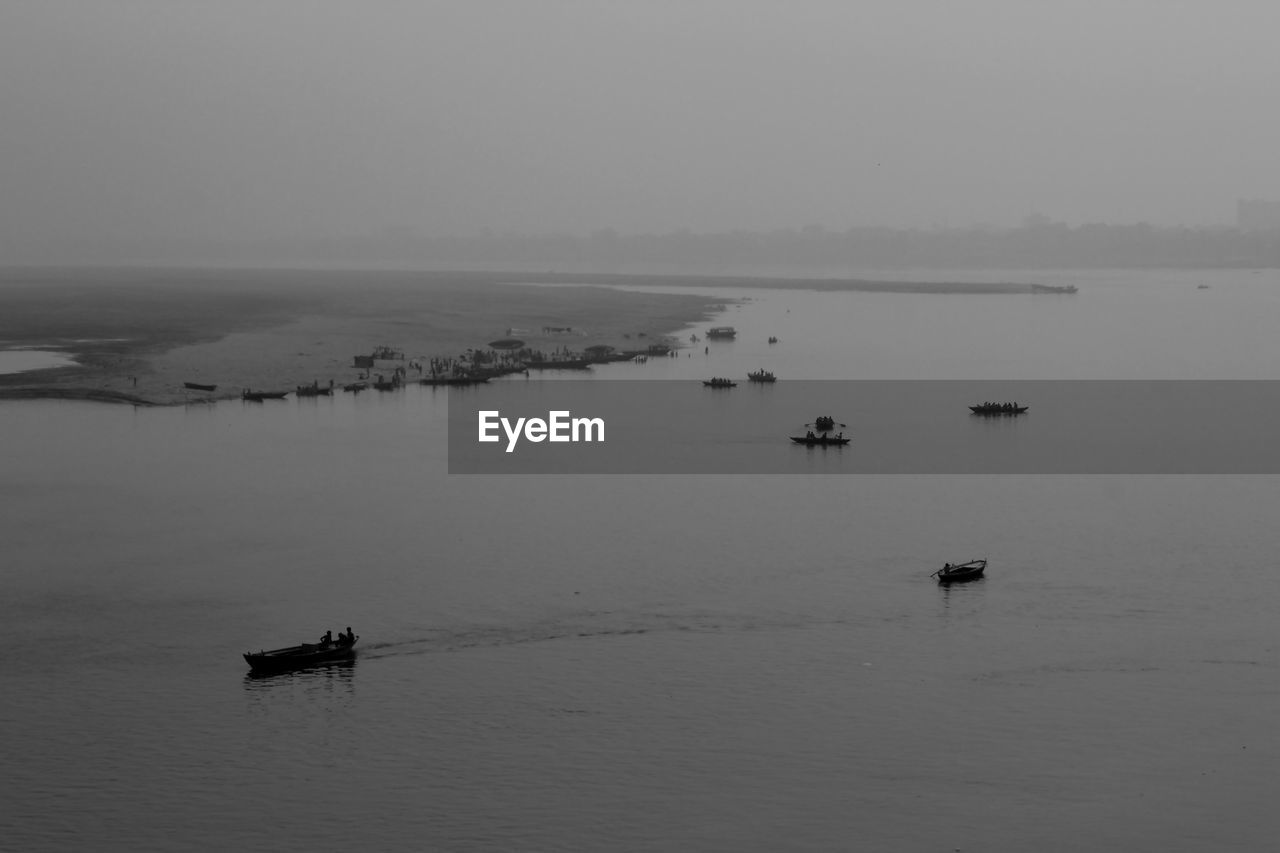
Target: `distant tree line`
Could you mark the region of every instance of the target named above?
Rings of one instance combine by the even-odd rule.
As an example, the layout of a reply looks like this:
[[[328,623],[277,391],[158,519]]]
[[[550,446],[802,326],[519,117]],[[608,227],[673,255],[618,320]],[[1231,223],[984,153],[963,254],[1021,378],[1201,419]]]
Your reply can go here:
[[[602,230],[587,236],[500,236],[425,240],[421,246],[426,256],[471,267],[500,260],[534,269],[566,269],[572,267],[602,271],[632,267],[662,267],[713,271],[724,267],[841,269],[908,268],[1243,268],[1280,267],[1280,231],[1244,231],[1233,228],[1160,228],[1145,224],[1124,225],[1036,223],[1013,229],[966,229],[914,230],[867,228],[833,231],[812,227],[795,230],[698,234],[683,232],[654,235],[624,235]]]
[[[1111,268],[1280,268],[1280,230],[1252,230],[1224,227],[1158,227],[1143,223],[1127,225],[1088,224],[1073,226],[1035,215],[1015,229],[965,228],[919,230],[872,227],[836,231],[817,226],[769,231],[706,233],[621,234],[606,228],[587,235],[491,235],[467,237],[422,237],[401,229],[363,236],[285,241],[266,239],[255,242],[143,242],[80,247],[85,261],[104,263],[211,263],[292,266],[314,265],[574,272],[672,272],[717,274],[749,271],[794,273],[799,270],[843,272],[874,269]],[[13,245],[10,263],[58,262],[64,255],[50,251],[48,259],[17,260],[22,248]]]

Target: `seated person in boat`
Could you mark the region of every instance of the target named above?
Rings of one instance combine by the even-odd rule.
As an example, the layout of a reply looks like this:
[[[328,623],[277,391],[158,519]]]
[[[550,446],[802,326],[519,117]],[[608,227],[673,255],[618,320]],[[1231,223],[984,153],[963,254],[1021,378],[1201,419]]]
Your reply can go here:
[[[325,648],[333,643],[332,631],[328,630],[320,639],[320,647]]]

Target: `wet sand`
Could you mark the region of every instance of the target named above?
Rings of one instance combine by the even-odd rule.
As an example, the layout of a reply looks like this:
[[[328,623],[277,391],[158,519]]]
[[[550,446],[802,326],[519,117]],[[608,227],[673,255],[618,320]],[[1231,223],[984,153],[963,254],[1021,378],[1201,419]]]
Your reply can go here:
[[[642,348],[710,315],[720,303],[702,296],[628,292],[588,286],[532,287],[519,284],[525,277],[506,274],[297,271],[13,269],[0,271],[0,347],[54,350],[74,356],[76,366],[0,375],[0,398],[72,398],[159,406],[238,396],[242,389],[290,391],[312,382],[341,384],[358,379],[353,357],[384,345],[404,353],[406,359],[449,358],[507,336],[512,327],[530,347],[547,350],[606,344],[621,349]],[[214,393],[185,390],[184,381],[218,386]],[[545,326],[572,327],[573,334],[543,334]]]

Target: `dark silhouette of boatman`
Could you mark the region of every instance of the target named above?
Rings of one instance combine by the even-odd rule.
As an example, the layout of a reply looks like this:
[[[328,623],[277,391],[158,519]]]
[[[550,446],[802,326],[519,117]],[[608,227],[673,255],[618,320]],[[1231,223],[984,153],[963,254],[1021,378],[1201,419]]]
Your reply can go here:
[[[325,635],[323,635],[320,642],[322,646],[329,646],[332,642],[332,631],[328,630]]]

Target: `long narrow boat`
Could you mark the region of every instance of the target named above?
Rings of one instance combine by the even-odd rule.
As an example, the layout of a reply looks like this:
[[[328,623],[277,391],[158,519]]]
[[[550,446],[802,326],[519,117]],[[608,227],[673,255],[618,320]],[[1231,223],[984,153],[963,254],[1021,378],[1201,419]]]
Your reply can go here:
[[[961,564],[947,564],[932,574],[937,577],[939,584],[948,584],[973,580],[983,576],[987,565],[987,559],[980,559]]]
[[[850,443],[851,438],[836,436],[824,435],[794,436],[790,436],[790,440],[796,443],[808,446],[827,446],[831,445],[840,446]]]
[[[189,382],[183,382],[184,386],[186,389],[212,392],[216,390],[217,385],[211,384],[204,384]]]
[[[272,392],[259,391],[257,392],[246,389],[242,392],[243,399],[251,401],[256,401],[260,402],[267,399],[284,399],[289,392],[288,391]]]
[[[710,380],[704,380],[703,382],[704,386],[714,388],[731,388],[736,387],[737,383],[726,378],[714,377]]]
[[[350,659],[355,657],[355,645],[359,638],[358,634],[350,643],[333,642],[326,644],[305,644],[277,649],[243,653],[243,657],[254,672],[282,672],[330,662]]]
[[[748,379],[753,382],[768,383],[776,382],[776,376],[771,372],[761,369],[757,371],[748,373]]]
[[[974,414],[986,416],[1008,416],[1023,414],[1028,410],[1029,406],[1018,406],[1014,404],[983,404],[969,407]]]

